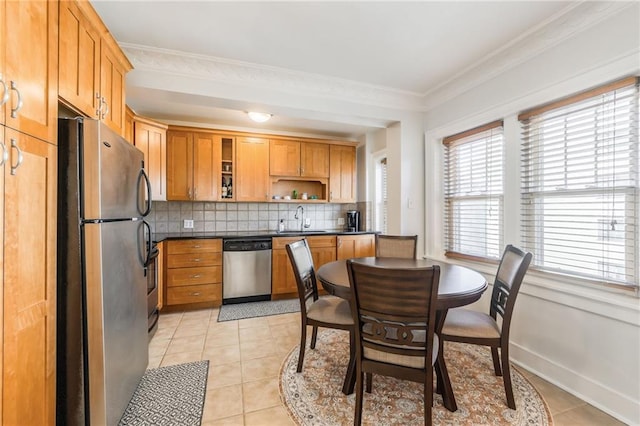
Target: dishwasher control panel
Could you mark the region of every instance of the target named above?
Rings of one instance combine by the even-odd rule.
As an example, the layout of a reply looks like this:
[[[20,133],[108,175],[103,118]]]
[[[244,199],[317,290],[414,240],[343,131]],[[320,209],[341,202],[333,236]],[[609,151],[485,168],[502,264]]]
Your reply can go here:
[[[224,240],[223,245],[223,251],[252,251],[267,250],[271,250],[272,246],[271,239],[253,240],[239,240],[233,239],[231,240]]]

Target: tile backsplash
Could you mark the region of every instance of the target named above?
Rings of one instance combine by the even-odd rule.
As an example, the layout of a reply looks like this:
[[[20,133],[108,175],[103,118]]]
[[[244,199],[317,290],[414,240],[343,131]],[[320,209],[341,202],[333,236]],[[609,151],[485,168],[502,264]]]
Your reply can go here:
[[[279,220],[284,219],[286,230],[299,230],[301,221],[295,218],[297,204],[291,203],[244,203],[156,201],[152,203],[152,209],[147,219],[155,233],[172,233],[236,231],[277,231]],[[338,225],[338,219],[345,218],[346,211],[357,209],[356,204],[310,204],[303,204],[305,218],[310,218],[311,222],[309,230],[343,230],[344,224]],[[184,220],[193,220],[193,229],[184,228]]]

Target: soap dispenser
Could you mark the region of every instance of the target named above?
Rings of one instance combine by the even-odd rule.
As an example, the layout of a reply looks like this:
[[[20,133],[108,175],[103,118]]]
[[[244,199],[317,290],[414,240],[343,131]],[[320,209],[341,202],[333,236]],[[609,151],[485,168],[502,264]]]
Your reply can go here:
[[[284,232],[285,228],[284,219],[281,219],[278,226],[278,231],[279,233]]]

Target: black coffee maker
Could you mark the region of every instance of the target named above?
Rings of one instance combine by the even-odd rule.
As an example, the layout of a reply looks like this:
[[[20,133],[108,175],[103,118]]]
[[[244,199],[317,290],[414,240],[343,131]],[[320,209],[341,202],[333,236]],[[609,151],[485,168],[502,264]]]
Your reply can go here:
[[[359,211],[353,210],[346,212],[346,231],[349,232],[354,232],[359,231],[360,214]]]

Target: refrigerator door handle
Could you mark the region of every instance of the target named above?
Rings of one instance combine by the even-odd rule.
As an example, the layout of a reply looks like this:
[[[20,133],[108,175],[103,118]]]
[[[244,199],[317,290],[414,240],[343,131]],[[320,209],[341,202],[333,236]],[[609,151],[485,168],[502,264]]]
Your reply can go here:
[[[144,217],[150,213],[152,205],[152,190],[150,180],[143,167],[142,169],[141,167],[140,172],[138,179],[138,190],[140,190],[140,183],[141,179],[144,179],[146,188],[146,198],[147,202],[144,211],[138,205],[138,210],[140,214]],[[140,196],[137,200],[141,200]]]
[[[141,224],[142,232],[141,231],[142,238],[139,238],[139,242],[143,242],[140,248],[141,257],[140,258],[142,265],[146,270],[152,259],[157,256],[159,250],[155,249],[155,251],[153,245],[152,231],[150,225],[146,220],[142,220]]]

